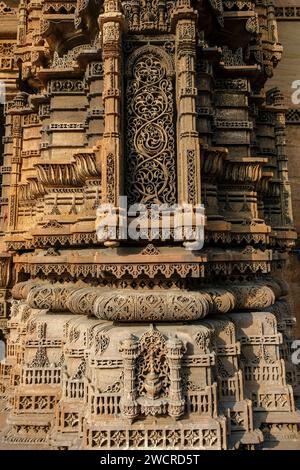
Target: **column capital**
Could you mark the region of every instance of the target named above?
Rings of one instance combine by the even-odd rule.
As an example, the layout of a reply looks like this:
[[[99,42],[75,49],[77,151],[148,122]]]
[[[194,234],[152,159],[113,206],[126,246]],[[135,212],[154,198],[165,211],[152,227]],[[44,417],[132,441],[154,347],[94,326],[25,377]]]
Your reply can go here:
[[[106,0],[104,3],[104,13],[100,14],[98,18],[98,22],[100,30],[102,30],[105,23],[120,23],[122,27],[124,26],[125,22],[125,18],[121,10],[121,2],[118,0]]]
[[[196,20],[198,16],[198,12],[192,8],[190,0],[177,0],[177,3],[175,8],[173,12],[172,13],[171,23],[173,28],[177,26],[178,21],[187,19],[191,21],[195,21]]]

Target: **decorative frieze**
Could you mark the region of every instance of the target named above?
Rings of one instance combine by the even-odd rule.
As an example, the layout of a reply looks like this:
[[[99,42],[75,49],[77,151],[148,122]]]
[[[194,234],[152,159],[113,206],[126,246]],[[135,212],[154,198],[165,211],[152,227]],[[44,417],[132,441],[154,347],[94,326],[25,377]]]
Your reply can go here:
[[[289,109],[286,114],[286,124],[291,125],[293,124],[298,125],[300,124],[300,110],[296,109]]]
[[[296,20],[300,19],[300,7],[296,6],[289,6],[285,7],[279,6],[281,7],[275,7],[275,14],[277,21]]]
[[[59,80],[54,80],[49,83],[48,92],[51,94],[84,94],[85,92],[85,84],[82,80],[72,79],[63,79]]]

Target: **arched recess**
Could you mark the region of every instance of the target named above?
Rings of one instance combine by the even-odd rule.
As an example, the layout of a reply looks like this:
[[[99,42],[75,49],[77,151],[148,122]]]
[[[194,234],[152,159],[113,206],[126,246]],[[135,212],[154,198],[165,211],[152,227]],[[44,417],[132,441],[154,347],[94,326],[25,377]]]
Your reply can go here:
[[[174,84],[174,64],[166,52],[158,47],[147,45],[135,50],[127,61],[126,74],[127,79],[125,105],[126,112],[125,127],[125,157],[126,161],[125,174],[125,186],[129,204],[142,203],[146,205],[155,204],[174,204],[177,200],[176,139]]]

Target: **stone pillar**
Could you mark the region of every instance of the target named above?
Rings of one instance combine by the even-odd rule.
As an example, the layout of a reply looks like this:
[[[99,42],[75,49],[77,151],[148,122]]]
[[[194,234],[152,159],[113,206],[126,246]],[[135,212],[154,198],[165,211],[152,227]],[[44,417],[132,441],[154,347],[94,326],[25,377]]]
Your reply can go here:
[[[183,354],[184,350],[183,346],[182,341],[175,337],[169,339],[166,346],[167,348],[167,356],[170,369],[170,379],[169,400],[169,404],[168,409],[169,415],[177,419],[184,413],[184,405],[185,401],[182,397],[182,392],[180,372],[181,368],[181,361]]]
[[[278,31],[277,23],[275,13],[275,6],[273,1],[269,2],[268,1],[267,10],[267,16],[268,34],[268,38],[271,44],[276,44],[279,42]]]
[[[105,204],[111,204],[118,211],[119,196],[122,195],[123,182],[122,157],[122,139],[121,135],[122,127],[121,107],[122,99],[122,32],[124,24],[124,18],[121,12],[121,5],[119,0],[106,0],[104,3],[104,13],[99,16],[100,36],[102,40],[103,70],[104,70],[103,83],[104,128],[104,132],[102,142],[102,160],[101,164],[102,176],[102,202]],[[115,242],[111,241],[110,244]]]
[[[288,159],[286,151],[285,121],[285,115],[283,111],[276,113],[275,126],[275,143],[277,151],[277,155],[278,175],[281,182],[282,187],[281,191],[282,221],[282,225],[291,228],[293,227],[293,213],[292,208],[291,189],[288,176]]]
[[[16,229],[17,223],[18,201],[18,185],[20,177],[21,165],[21,156],[23,132],[22,125],[22,114],[26,113],[27,97],[27,93],[20,92],[10,104],[7,113],[12,115],[12,131],[13,151],[11,159],[11,178],[10,185],[9,208],[8,231],[12,231]]]
[[[276,242],[282,246],[288,246],[292,248],[296,235],[293,229],[293,217],[290,182],[288,176],[288,159],[286,151],[285,118],[285,114],[286,110],[283,105],[283,96],[278,88],[274,88],[268,91],[266,99],[266,109],[268,118],[270,122],[269,128],[273,127],[273,136],[274,154],[268,165],[273,173],[273,176],[269,183],[269,189],[266,195],[265,201],[265,209],[266,215],[276,234]]]
[[[26,28],[27,22],[27,15],[26,4],[24,0],[21,0],[19,7],[19,27],[17,33],[17,41],[19,45],[25,44],[26,43],[26,39],[27,27]]]
[[[135,368],[135,361],[138,355],[138,344],[136,338],[132,335],[130,335],[122,341],[120,345],[120,351],[122,355],[123,360],[124,372],[124,385],[121,403],[121,408],[123,417],[133,420],[138,414],[138,405],[136,401],[137,391],[136,391]]]
[[[177,111],[178,115],[177,126],[178,183],[178,200],[179,204],[190,204],[195,205],[200,204],[201,200],[200,149],[199,135],[197,131],[196,116],[196,100],[197,96],[196,79],[196,26],[197,14],[191,7],[189,0],[179,0],[173,14],[173,24],[175,25],[176,41],[176,66],[177,75],[176,79],[177,83]]]

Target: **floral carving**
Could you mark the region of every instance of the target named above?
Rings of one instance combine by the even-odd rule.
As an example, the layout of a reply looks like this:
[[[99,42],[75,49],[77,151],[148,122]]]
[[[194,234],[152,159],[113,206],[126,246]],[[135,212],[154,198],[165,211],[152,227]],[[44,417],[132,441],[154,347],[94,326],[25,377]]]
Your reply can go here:
[[[141,52],[130,65],[127,88],[127,155],[127,191],[130,205],[139,202],[146,204],[157,203],[167,203],[171,204],[176,202],[176,183],[174,112],[173,97],[173,86],[171,78],[168,74],[168,65],[164,60],[165,52],[153,47]]]

